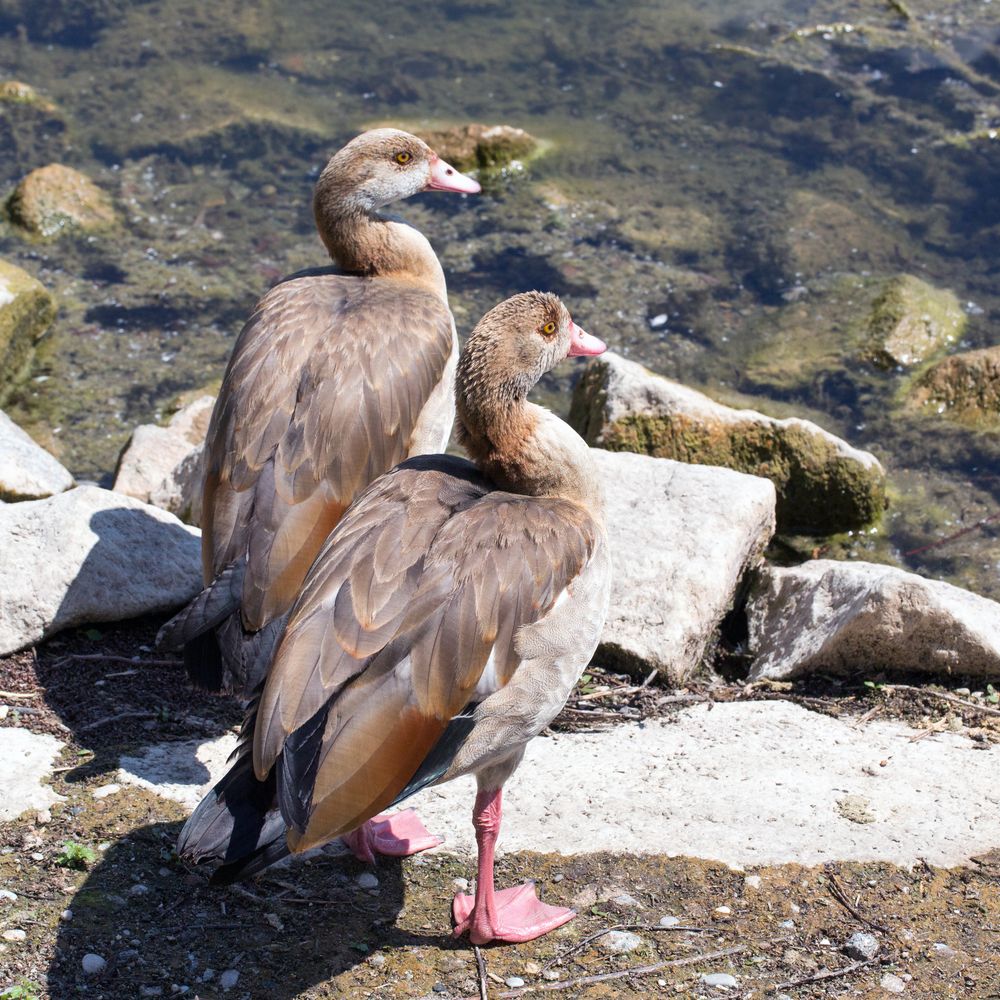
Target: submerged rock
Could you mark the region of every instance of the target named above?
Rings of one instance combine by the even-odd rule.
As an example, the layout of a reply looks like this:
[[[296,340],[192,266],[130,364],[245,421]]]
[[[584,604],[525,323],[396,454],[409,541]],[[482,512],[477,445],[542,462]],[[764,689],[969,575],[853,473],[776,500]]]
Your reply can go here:
[[[41,283],[20,268],[0,259],[0,403],[5,399],[7,389],[28,375],[36,344],[46,332],[55,318],[56,308],[54,299]]]
[[[55,104],[42,96],[30,85],[16,80],[0,81],[0,104],[15,105],[25,105],[33,107],[47,114],[55,114],[58,110]]]
[[[504,125],[489,126],[480,124],[469,124],[430,129],[414,128],[415,132],[443,158],[460,171],[476,169],[487,171],[498,170],[510,165],[513,161],[525,161],[540,152],[542,146],[537,139],[522,129]]]
[[[215,399],[211,394],[198,397],[175,413],[166,426],[144,425],[137,427],[120,455],[113,489],[169,511],[188,523],[198,523],[200,513],[201,459],[207,429]]]
[[[932,674],[966,674],[993,677],[1000,675],[1000,604],[960,588],[881,564],[816,560],[791,568],[765,567],[753,587],[748,606],[749,647],[755,657],[749,678],[787,679],[815,672],[869,675],[878,671],[922,672]]]
[[[115,213],[109,195],[82,173],[64,165],[56,163],[33,170],[19,183],[8,201],[8,209],[12,222],[31,233],[46,238],[54,238],[70,231],[89,232],[106,228],[115,222]]]
[[[944,349],[960,337],[966,322],[966,316],[954,292],[936,288],[911,275],[900,275],[890,280],[872,305],[867,321],[868,340],[862,354],[879,367],[888,368],[918,364]]]
[[[71,626],[128,619],[142,615],[170,611],[188,602],[201,589],[200,534],[164,511],[111,491],[88,486],[77,488],[48,499],[0,506],[0,543],[5,577],[0,592],[0,656],[15,651]]]
[[[772,480],[777,491],[777,530],[791,533],[828,534],[861,528],[877,520],[886,504],[885,471],[873,454],[856,449],[809,421],[794,418],[778,420],[752,410],[737,410],[721,405],[696,391],[650,372],[640,365],[608,352],[589,364],[574,393],[569,420],[589,444],[616,451],[629,451],[690,463],[721,466]]]
[[[4,413],[0,410],[0,501],[6,502],[39,499],[68,490],[73,484],[73,477],[54,456],[42,448]]]
[[[936,364],[918,378],[911,391],[908,402],[913,406],[927,408],[962,419],[981,420],[995,420],[1000,417],[1000,345],[977,350],[959,353],[948,357]]]
[[[658,668],[669,683],[680,684],[698,667],[717,627],[734,602],[734,596],[747,569],[756,565],[774,530],[775,489],[769,481],[723,469],[689,465],[652,457],[591,449],[605,490],[607,523],[612,563],[612,588],[610,606],[598,653],[602,663],[609,663],[636,675]]]

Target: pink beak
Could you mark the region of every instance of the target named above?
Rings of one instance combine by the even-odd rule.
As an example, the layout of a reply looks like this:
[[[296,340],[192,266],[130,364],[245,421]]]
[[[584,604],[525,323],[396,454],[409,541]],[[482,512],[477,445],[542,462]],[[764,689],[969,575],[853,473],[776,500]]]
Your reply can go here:
[[[481,192],[481,186],[477,181],[459,172],[435,154],[430,159],[430,177],[425,189],[470,194],[475,194]]]
[[[607,345],[599,339],[589,334],[571,321],[570,328],[570,348],[567,357],[588,356],[595,356],[604,353],[607,349]]]

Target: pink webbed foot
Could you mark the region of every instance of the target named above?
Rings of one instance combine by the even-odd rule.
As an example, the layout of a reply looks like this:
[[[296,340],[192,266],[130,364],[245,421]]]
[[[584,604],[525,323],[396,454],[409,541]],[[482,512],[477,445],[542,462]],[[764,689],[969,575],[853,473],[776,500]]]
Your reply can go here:
[[[377,854],[403,858],[440,845],[443,839],[429,833],[412,809],[407,809],[391,815],[378,815],[341,838],[357,859],[374,864]]]
[[[477,912],[474,907],[475,897],[459,893],[453,899],[453,914],[456,924],[454,932],[456,937],[468,932],[472,944],[481,945],[495,940],[517,943],[533,940],[566,923],[576,915],[575,911],[542,903],[536,895],[534,883],[528,882],[521,885],[492,893],[493,906],[483,907]]]

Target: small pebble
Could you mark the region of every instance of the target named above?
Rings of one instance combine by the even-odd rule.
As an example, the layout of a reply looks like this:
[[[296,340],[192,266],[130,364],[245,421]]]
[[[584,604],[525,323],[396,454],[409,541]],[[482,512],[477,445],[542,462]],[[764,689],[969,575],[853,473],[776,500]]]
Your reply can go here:
[[[530,975],[538,975],[541,971],[541,965],[534,961],[529,961],[525,963],[525,972]]]
[[[624,954],[635,950],[644,944],[643,939],[635,933],[627,931],[610,931],[598,938],[598,944],[603,951],[613,954]]]
[[[867,961],[872,959],[877,955],[879,948],[878,939],[872,934],[865,932],[856,932],[845,942],[844,951],[850,957],[860,961]]]
[[[649,319],[649,324],[651,328],[656,329],[666,324],[668,320],[667,314],[661,314],[654,316]]]
[[[562,873],[558,873],[553,876],[552,880],[555,884],[563,881],[566,876]]]
[[[65,922],[70,922],[73,918],[74,914],[72,909],[67,908],[60,913],[60,919]]]
[[[795,925],[794,921],[790,919],[785,920],[780,922],[779,926],[783,929],[794,929]]]
[[[368,964],[374,967],[379,968],[384,967],[387,963],[387,958],[382,952],[375,952],[367,957]]]
[[[38,811],[35,816],[35,821],[36,825],[45,825],[51,822],[51,812],[47,807]]]
[[[890,973],[886,973],[882,978],[880,983],[883,990],[887,992],[896,994],[903,993],[906,988],[906,984],[900,977]]]
[[[27,934],[23,929],[11,929],[3,931],[2,936],[5,941],[18,942],[26,940]]]
[[[560,977],[560,972],[555,969],[546,969],[541,974],[542,978],[548,981],[557,981]]]
[[[84,973],[91,975],[95,975],[103,972],[107,965],[106,959],[94,953],[86,953],[82,959],[82,966]]]
[[[124,949],[118,954],[118,959],[119,963],[130,963],[139,957],[139,950],[132,948]]]
[[[203,972],[199,978],[201,982],[209,982],[214,979],[215,975],[215,970],[211,968],[206,968]]]
[[[92,796],[96,799],[102,799],[121,791],[121,785],[116,783],[105,784],[92,790]]]
[[[642,908],[642,904],[630,894],[623,892],[613,897],[611,901],[617,905],[635,908]]]
[[[470,883],[468,879],[460,877],[453,879],[453,887],[458,891],[467,893],[470,888]]]
[[[140,989],[140,995],[144,997],[157,997],[162,995],[163,991],[161,987],[155,986],[142,986]]]
[[[516,976],[509,976],[504,981],[507,986],[511,988],[518,988],[525,985],[525,981],[523,978]]]
[[[947,958],[953,958],[956,954],[955,950],[946,944],[938,942],[932,945],[932,949],[936,957]]]
[[[239,971],[234,969],[229,969],[222,972],[219,978],[219,986],[224,990],[228,990],[234,987],[237,983],[239,978]]]
[[[678,926],[681,922],[678,917],[670,915],[665,915],[660,918],[659,922],[659,926],[668,928],[671,927]]]
[[[962,687],[955,689],[955,694],[963,697],[967,697],[971,694],[971,690],[967,687]]]
[[[727,906],[723,905],[715,908],[713,912],[717,915],[724,917],[728,917],[732,912],[731,908]]]
[[[436,982],[432,987],[432,991],[436,993],[447,993],[447,986],[440,982]]]
[[[367,890],[377,888],[379,884],[379,880],[373,873],[367,872],[362,872],[356,877],[355,881],[358,887]]]
[[[699,981],[706,986],[728,989],[737,988],[738,982],[734,976],[726,973],[713,973],[711,974],[702,974]]]
[[[762,882],[761,876],[757,875],[747,875],[744,879],[744,889],[753,889],[755,890],[760,889]]]
[[[0,892],[0,901],[8,901],[12,902],[17,900],[17,894],[7,889],[2,889]]]
[[[35,861],[42,861],[44,858],[44,854],[39,852],[34,852],[30,854],[30,858]]]
[[[130,888],[130,895],[139,896],[148,894],[150,890],[145,884],[137,883]]]

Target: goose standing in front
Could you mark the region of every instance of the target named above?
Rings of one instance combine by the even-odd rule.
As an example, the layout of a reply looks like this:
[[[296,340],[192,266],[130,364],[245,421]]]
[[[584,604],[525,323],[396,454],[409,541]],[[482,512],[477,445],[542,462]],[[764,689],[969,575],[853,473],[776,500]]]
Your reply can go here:
[[[376,129],[355,138],[331,158],[315,185],[314,212],[318,231],[336,267],[286,279],[264,295],[239,336],[229,362],[207,433],[202,511],[202,557],[206,590],[160,631],[161,646],[184,646],[189,676],[198,686],[250,696],[259,684],[288,611],[318,550],[352,500],[364,487],[408,456],[444,451],[453,421],[453,382],[458,345],[442,268],[428,240],[417,229],[380,213],[382,206],[425,190],[478,193],[478,183],[454,170],[417,137],[395,129]]]
[[[600,354],[606,346],[577,327],[556,296],[532,291],[495,306],[477,325],[460,360],[456,386],[459,437],[475,463],[439,454],[407,460],[361,493],[324,546],[306,578],[244,732],[235,764],[194,812],[179,836],[178,853],[191,859],[223,861],[212,879],[224,883],[260,870],[279,858],[327,843],[426,786],[474,772],[479,786],[473,813],[479,854],[476,896],[455,896],[455,928],[476,943],[530,940],[570,920],[573,911],[539,902],[531,884],[496,892],[493,881],[494,848],[500,824],[502,787],[521,760],[526,744],[557,715],[595,649],[608,607],[610,562],[597,472],[586,444],[566,423],[526,398],[539,377],[568,356]]]

